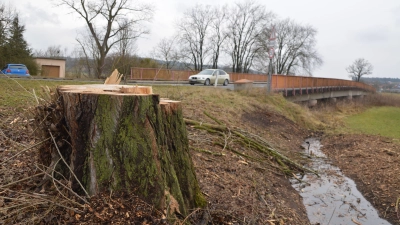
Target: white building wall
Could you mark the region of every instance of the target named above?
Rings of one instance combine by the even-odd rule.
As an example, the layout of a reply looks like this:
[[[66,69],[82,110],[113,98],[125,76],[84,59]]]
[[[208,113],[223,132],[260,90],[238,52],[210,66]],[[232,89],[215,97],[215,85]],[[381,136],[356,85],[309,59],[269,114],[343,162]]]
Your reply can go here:
[[[59,78],[65,78],[65,63],[66,63],[64,59],[59,59],[41,58],[35,58],[36,62],[40,67],[41,69],[42,65],[55,66],[59,66],[60,68]]]

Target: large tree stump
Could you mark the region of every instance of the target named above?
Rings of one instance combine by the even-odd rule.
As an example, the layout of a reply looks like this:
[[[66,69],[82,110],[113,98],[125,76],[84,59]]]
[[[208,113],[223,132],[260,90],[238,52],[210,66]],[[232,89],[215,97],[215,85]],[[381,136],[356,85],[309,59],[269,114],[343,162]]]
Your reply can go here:
[[[205,205],[205,201],[199,189],[189,151],[186,127],[182,115],[182,111],[180,102],[168,100],[160,100],[159,96],[152,93],[151,87],[119,85],[69,85],[58,87],[59,102],[63,109],[63,122],[69,134],[68,145],[61,145],[62,154],[73,173],[68,174],[73,190],[82,192],[79,181],[91,196],[106,190],[132,190],[144,200],[160,209],[170,208],[186,216],[189,209]],[[51,151],[56,151],[53,147]]]

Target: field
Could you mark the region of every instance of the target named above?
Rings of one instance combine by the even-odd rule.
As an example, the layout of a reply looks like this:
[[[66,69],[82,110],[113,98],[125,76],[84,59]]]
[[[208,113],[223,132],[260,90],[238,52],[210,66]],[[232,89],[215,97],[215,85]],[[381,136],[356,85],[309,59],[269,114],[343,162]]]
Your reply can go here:
[[[206,209],[194,209],[189,217],[173,222],[181,225],[183,220],[195,224],[205,220],[215,224],[309,224],[304,207],[298,194],[291,186],[288,180],[294,173],[304,172],[290,162],[300,164],[304,162],[301,145],[305,138],[312,136],[321,138],[326,152],[339,166],[344,168],[344,172],[354,179],[371,201],[392,223],[396,224],[395,202],[400,193],[398,189],[400,182],[398,176],[400,161],[400,150],[399,145],[392,136],[384,137],[361,133],[368,128],[355,129],[364,121],[351,123],[354,118],[361,117],[372,110],[388,109],[396,111],[400,105],[397,96],[374,95],[360,101],[340,102],[334,105],[323,104],[313,109],[289,102],[279,95],[265,95],[265,89],[257,89],[239,92],[209,87],[153,86],[153,92],[164,98],[182,101],[184,118],[206,124],[224,124],[228,129],[224,132],[212,132],[187,124],[188,137],[191,153],[200,187],[209,204]],[[55,183],[40,187],[42,177],[37,175],[44,166],[38,164],[37,146],[44,140],[34,132],[36,128],[32,121],[35,114],[35,107],[49,103],[55,87],[64,84],[87,84],[87,81],[48,81],[9,79],[3,77],[0,82],[0,139],[0,223],[40,223],[47,224],[58,223],[87,224],[112,222],[123,224],[132,222],[153,224],[170,221],[160,219],[151,207],[143,205],[132,193],[103,193],[88,200],[89,204],[85,205],[67,188]],[[262,140],[278,152],[288,157],[290,161],[283,161],[273,155],[265,155],[252,147],[249,143],[238,140],[232,133],[239,130]],[[380,170],[382,164],[388,165],[390,169]],[[349,163],[348,158],[354,160],[357,164]],[[136,210],[138,205],[143,206],[141,211]],[[374,119],[379,119],[380,115],[374,115]],[[131,215],[141,215],[136,217],[125,217]],[[365,119],[370,123],[372,119]]]
[[[362,113],[356,115],[350,116],[345,120],[348,125],[354,132],[371,134],[373,135],[377,135],[399,139],[400,137],[400,107],[375,107],[370,109],[369,109]]]

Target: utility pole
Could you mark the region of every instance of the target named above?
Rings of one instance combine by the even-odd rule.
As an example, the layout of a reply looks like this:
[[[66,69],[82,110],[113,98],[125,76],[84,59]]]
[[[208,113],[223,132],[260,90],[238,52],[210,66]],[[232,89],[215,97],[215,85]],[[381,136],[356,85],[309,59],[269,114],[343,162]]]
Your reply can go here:
[[[272,26],[270,37],[268,41],[268,42],[267,46],[269,50],[268,49],[269,60],[270,58],[268,73],[268,78],[267,89],[268,93],[271,93],[272,91],[272,72],[273,68],[272,63],[275,51],[276,41],[276,35],[275,26]]]

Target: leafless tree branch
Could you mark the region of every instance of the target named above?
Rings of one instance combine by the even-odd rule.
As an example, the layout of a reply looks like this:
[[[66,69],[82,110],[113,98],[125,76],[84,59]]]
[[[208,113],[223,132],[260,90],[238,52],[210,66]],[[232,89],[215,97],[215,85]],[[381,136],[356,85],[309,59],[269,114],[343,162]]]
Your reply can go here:
[[[151,20],[153,16],[152,6],[148,5],[133,4],[131,0],[58,0],[60,4],[69,8],[85,21],[88,31],[91,36],[90,40],[94,42],[96,48],[95,71],[95,75],[97,78],[101,77],[104,68],[106,56],[115,45],[122,41],[129,39],[136,39],[137,37],[147,33],[147,29],[140,28],[142,22]],[[135,35],[129,36],[118,34],[125,32],[127,29],[139,31]],[[86,43],[80,42],[81,46],[86,46]]]

